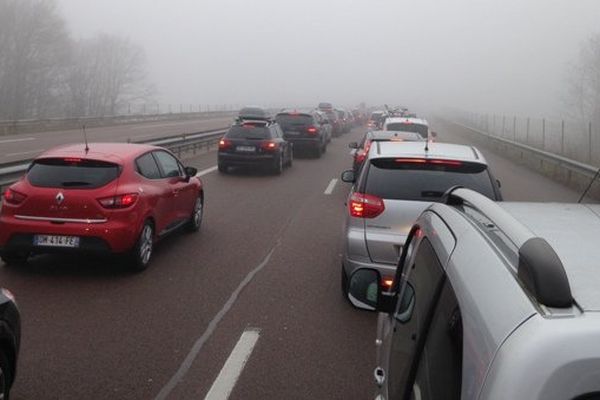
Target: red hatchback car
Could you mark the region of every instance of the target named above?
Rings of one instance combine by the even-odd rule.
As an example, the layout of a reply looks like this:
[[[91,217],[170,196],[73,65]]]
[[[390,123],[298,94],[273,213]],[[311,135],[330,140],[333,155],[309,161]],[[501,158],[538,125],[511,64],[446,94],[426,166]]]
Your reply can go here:
[[[0,212],[0,256],[6,264],[24,263],[31,254],[58,252],[96,252],[129,255],[133,269],[142,270],[148,267],[156,240],[185,225],[190,231],[198,231],[202,219],[204,196],[202,182],[196,177],[197,169],[184,166],[173,154],[163,148],[147,145],[116,143],[95,143],[89,145],[89,151],[84,144],[63,146],[47,151],[34,160],[25,176],[8,188],[3,195],[3,203]]]

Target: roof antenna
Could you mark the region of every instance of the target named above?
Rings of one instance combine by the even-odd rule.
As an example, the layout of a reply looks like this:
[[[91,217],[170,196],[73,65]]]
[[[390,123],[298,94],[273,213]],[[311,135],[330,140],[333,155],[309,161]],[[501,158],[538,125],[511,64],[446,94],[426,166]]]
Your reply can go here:
[[[584,192],[582,194],[578,201],[578,203],[581,203],[585,197],[587,195],[593,184],[600,175],[600,167],[590,182],[588,186]]]
[[[427,152],[429,151],[429,138],[427,138],[425,142],[425,147],[424,151]]]
[[[86,156],[89,151],[89,147],[87,137],[86,129],[85,125],[86,124],[82,125],[82,129],[85,143],[85,150]]]

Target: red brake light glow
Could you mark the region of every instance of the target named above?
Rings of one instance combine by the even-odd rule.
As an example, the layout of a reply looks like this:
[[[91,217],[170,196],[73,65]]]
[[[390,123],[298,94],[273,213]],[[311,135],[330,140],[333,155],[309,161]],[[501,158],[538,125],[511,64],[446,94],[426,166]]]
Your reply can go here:
[[[307,128],[307,132],[310,134],[316,134],[318,131],[316,127],[315,127],[312,126]]]
[[[389,290],[392,288],[393,284],[393,277],[389,276],[384,276],[382,279],[381,284],[383,288]]]
[[[80,158],[64,158],[64,162],[71,163],[79,163],[83,160]]]
[[[426,163],[439,165],[456,166],[460,166],[463,164],[461,161],[455,160],[432,159],[431,159],[408,158],[399,158],[394,161],[398,163],[409,163],[422,164],[426,164]]]
[[[127,208],[135,204],[139,196],[139,193],[128,193],[130,194],[116,195],[118,196],[109,197],[98,199],[98,201],[104,208],[113,209],[120,209]]]
[[[232,144],[230,140],[224,138],[220,140],[219,145],[219,149],[222,150],[228,149]]]
[[[380,198],[372,195],[355,192],[352,195],[348,204],[350,215],[359,218],[374,218],[380,215],[385,209],[384,201]]]
[[[21,203],[25,200],[27,196],[23,194],[8,188],[4,193],[3,197],[5,202],[9,204],[16,205],[20,204]]]
[[[278,143],[277,143],[273,141],[265,141],[261,143],[261,148],[266,151],[272,151],[278,148]]]

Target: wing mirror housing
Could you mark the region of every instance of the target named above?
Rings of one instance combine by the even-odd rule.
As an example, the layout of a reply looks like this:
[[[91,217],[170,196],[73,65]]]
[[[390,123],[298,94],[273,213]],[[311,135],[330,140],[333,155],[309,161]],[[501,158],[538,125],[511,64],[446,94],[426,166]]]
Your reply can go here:
[[[357,142],[352,142],[350,143],[349,143],[348,147],[351,149],[358,149],[359,146]]]
[[[197,168],[193,167],[186,167],[184,168],[186,181],[188,181],[198,173],[198,172]]]
[[[352,170],[347,170],[342,173],[341,178],[342,181],[348,183],[353,183],[356,181],[356,177],[354,171]]]
[[[350,277],[348,283],[348,290],[347,295],[348,299],[354,307],[364,310],[391,313],[395,310],[396,296],[388,291],[392,282],[386,282],[382,277],[378,270],[366,268],[362,268],[354,271]]]
[[[432,138],[436,138],[438,137],[438,133],[434,131],[431,131],[430,134]]]

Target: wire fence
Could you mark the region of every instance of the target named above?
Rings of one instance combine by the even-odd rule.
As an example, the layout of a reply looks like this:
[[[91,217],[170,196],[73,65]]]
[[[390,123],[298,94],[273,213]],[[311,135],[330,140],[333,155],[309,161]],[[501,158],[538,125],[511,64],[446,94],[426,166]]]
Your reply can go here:
[[[574,160],[596,166],[600,165],[600,125],[589,122],[512,116],[492,114],[466,113],[464,123],[492,135],[527,145]]]

